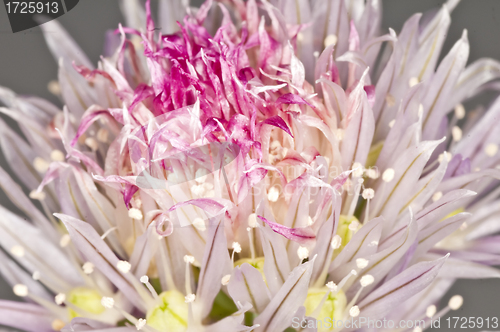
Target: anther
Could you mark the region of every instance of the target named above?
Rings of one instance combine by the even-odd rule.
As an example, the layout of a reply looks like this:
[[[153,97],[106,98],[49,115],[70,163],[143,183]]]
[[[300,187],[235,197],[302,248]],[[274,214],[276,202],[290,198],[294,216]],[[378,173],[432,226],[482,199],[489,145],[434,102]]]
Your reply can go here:
[[[367,267],[369,263],[370,262],[366,259],[362,258],[358,258],[357,260],[356,258],[356,265],[359,269],[363,269]]]
[[[336,249],[340,248],[340,247],[342,243],[342,239],[340,235],[336,234],[332,239],[331,241],[331,245],[332,249],[336,250]]]
[[[189,295],[185,296],[185,303],[190,303],[194,302],[196,298],[195,294],[191,293],[192,294],[187,294]]]
[[[36,171],[37,171],[40,173],[45,173],[48,169],[49,168],[49,164],[47,161],[40,157],[36,157],[33,161],[33,165]]]
[[[118,261],[117,265],[116,265],[119,271],[125,274],[129,272],[131,268],[131,264],[127,261],[122,260]]]
[[[57,149],[51,151],[50,156],[51,160],[59,162],[61,162],[65,160],[65,156],[63,152]]]
[[[232,275],[228,274],[224,276],[223,277],[221,280],[221,284],[225,286],[226,285],[229,283],[231,276]]]
[[[324,46],[325,48],[331,45],[335,45],[337,43],[338,39],[338,37],[334,34],[329,34],[324,40]]]
[[[29,194],[29,197],[34,200],[40,200],[40,201],[45,199],[46,195],[44,192],[40,192],[36,190],[32,190]]]
[[[448,305],[449,306],[451,310],[457,310],[462,306],[463,302],[463,297],[459,295],[455,295],[449,300]]]
[[[130,208],[128,212],[128,216],[132,219],[137,220],[141,220],[143,219],[143,215],[141,211],[141,210],[134,208]]]
[[[298,246],[300,247],[297,250],[297,254],[299,258],[301,261],[309,257],[309,252],[308,248],[302,246]]]
[[[63,248],[68,246],[71,240],[71,236],[70,238],[69,234],[64,234],[60,239],[59,245]]]
[[[360,279],[360,283],[362,287],[366,287],[374,283],[374,277],[371,275],[365,275]]]
[[[89,262],[85,262],[82,266],[82,269],[84,273],[88,275],[94,272],[94,267],[95,267],[93,263]]]
[[[58,293],[54,298],[56,304],[59,305],[63,304],[66,299],[66,295],[63,293]]]
[[[16,245],[12,247],[10,251],[13,256],[19,257],[19,258],[24,256],[25,255],[25,251],[23,247],[19,245]]]
[[[356,317],[359,316],[360,312],[359,307],[356,305],[355,305],[351,307],[349,311],[349,315],[352,317]]]
[[[394,178],[395,174],[395,170],[391,168],[389,168],[385,170],[382,176],[382,180],[387,183],[392,181]]]
[[[462,104],[458,104],[455,106],[454,113],[457,119],[459,119],[459,120],[464,118],[466,114],[466,111],[463,105]]]
[[[13,291],[16,296],[22,297],[26,297],[28,294],[28,288],[26,285],[22,284],[17,284],[13,286]]]
[[[267,196],[269,201],[274,202],[276,202],[278,200],[279,196],[279,189],[274,186],[269,189],[268,194]]]
[[[431,306],[427,307],[426,311],[426,315],[428,318],[432,318],[436,313],[437,309],[435,305],[429,305]]]
[[[497,144],[493,143],[491,143],[486,146],[484,152],[485,150],[486,155],[490,157],[494,157],[498,152],[499,148]]]
[[[142,329],[144,326],[145,328],[146,323],[147,323],[146,319],[140,318],[139,318],[136,323],[135,326],[138,331]]]
[[[114,306],[115,302],[113,298],[109,297],[102,297],[101,302],[102,306],[106,308],[107,309],[112,309]]]
[[[462,138],[462,131],[458,126],[454,126],[451,131],[452,136],[453,140],[453,141],[457,142],[461,140]]]

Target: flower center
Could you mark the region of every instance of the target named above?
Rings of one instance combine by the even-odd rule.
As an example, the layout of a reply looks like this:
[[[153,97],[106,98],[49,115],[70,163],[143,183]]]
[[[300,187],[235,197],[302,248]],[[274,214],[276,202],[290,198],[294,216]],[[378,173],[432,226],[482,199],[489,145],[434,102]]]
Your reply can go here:
[[[347,304],[346,296],[342,290],[340,290],[334,295],[327,286],[320,288],[311,288],[308,292],[304,305],[306,309],[306,315],[310,316],[314,311],[318,312],[316,309],[321,305],[321,303],[327,292],[329,292],[319,311],[318,317],[314,317],[318,320],[318,332],[328,331],[332,330],[331,326],[332,322],[336,326],[334,322],[336,320],[342,320],[344,311]]]
[[[160,301],[161,301],[159,305],[148,311],[146,318],[147,324],[159,331],[180,332],[186,331],[187,327],[188,311],[188,305],[185,301],[184,295],[178,291],[174,290],[164,292],[159,295]]]
[[[87,288],[81,287],[77,287],[70,292],[68,298],[68,302],[72,304],[81,309],[93,314],[102,314],[106,309],[102,306],[101,301],[102,295],[95,290]],[[81,316],[77,312],[70,308],[69,309],[70,319]]]

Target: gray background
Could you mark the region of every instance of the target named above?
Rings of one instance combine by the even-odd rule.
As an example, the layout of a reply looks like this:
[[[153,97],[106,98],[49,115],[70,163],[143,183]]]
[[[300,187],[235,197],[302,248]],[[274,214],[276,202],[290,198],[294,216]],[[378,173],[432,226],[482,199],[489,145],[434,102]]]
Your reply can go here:
[[[20,94],[36,95],[58,103],[57,99],[47,91],[47,83],[57,78],[57,65],[46,46],[39,28],[35,28],[29,31],[12,34],[3,4],[0,4],[0,85],[8,87]],[[469,63],[481,57],[488,57],[500,59],[500,23],[499,19],[500,9],[500,0],[463,0],[452,14],[452,23],[444,49],[444,53],[450,49],[454,42],[460,38],[463,29],[468,29],[471,48]],[[95,64],[102,52],[105,30],[116,28],[119,22],[123,22],[118,6],[118,0],[80,0],[80,2],[72,11],[58,19],[65,27]],[[500,280],[495,280],[468,281],[458,281],[443,300],[443,306],[454,293],[463,295],[465,302],[462,308],[449,316],[472,317],[500,317]],[[415,12],[421,12],[441,6],[445,1],[441,0],[383,0],[384,14],[383,26],[386,32],[389,26],[398,32],[407,18]],[[0,279],[0,298],[16,299],[9,287]],[[6,198],[3,192],[0,192],[0,203],[14,210]],[[5,168],[5,161],[0,158],[0,165]],[[468,331],[477,331],[477,329],[468,329]],[[201,1],[191,1],[196,4]]]

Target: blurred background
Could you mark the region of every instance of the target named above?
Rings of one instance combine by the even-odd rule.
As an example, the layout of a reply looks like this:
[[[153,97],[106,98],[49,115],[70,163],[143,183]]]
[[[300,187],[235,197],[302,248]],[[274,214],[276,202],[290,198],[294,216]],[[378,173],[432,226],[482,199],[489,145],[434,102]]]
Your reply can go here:
[[[50,53],[44,41],[40,28],[36,28],[13,34],[9,25],[5,7],[0,4],[0,86],[5,86],[20,94],[39,96],[60,105],[60,101],[47,90],[48,82],[57,79],[57,64]],[[462,0],[452,14],[452,22],[442,55],[446,54],[451,47],[461,36],[463,29],[467,29],[470,43],[469,63],[483,57],[500,59],[500,0]],[[81,0],[77,6],[58,20],[69,32],[94,63],[98,61],[103,48],[105,30],[116,28],[123,21],[118,6],[119,0]],[[455,284],[443,300],[442,306],[446,305],[449,298],[455,294],[461,294],[464,298],[464,304],[461,309],[446,316],[442,320],[449,316],[462,317],[500,317],[500,280],[461,280]],[[383,0],[383,32],[386,33],[388,28],[392,28],[399,32],[405,20],[414,13],[421,12],[440,7],[446,0]],[[10,287],[0,278],[0,298],[17,300]],[[19,213],[17,209],[10,204],[4,193],[0,191],[0,204]],[[440,329],[430,329],[434,331],[455,331],[455,329],[445,329],[442,322]],[[0,165],[8,170],[5,160],[0,155]],[[492,94],[483,97],[481,102],[488,103]],[[199,5],[202,0],[192,0],[190,4]],[[15,331],[10,329],[0,327],[0,331]],[[468,329],[467,331],[480,331],[483,329]],[[500,327],[489,331],[500,331]],[[151,2],[155,6],[156,0]]]

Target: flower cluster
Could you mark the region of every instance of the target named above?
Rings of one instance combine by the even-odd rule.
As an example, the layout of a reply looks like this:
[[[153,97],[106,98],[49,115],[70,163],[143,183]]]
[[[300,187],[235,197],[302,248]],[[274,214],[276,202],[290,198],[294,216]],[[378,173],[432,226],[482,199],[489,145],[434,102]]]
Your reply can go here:
[[[143,331],[150,332],[217,331],[293,332],[292,321],[303,321],[304,331],[342,330],[309,322],[355,318],[430,321],[460,307],[463,299],[455,295],[444,309],[436,307],[455,279],[500,277],[493,265],[500,264],[499,235],[500,160],[498,127],[500,98],[489,108],[466,112],[462,102],[491,87],[500,74],[500,63],[485,58],[466,67],[469,49],[466,31],[440,63],[438,59],[450,22],[450,12],[458,1],[451,1],[425,17],[414,14],[398,33],[380,34],[381,9],[379,0],[269,0],[206,1],[199,9],[174,1],[160,1],[158,23],[152,20],[149,0],[144,9],[137,0],[121,2],[127,24],[108,34],[103,57],[96,68],[56,21],[42,25],[46,41],[59,64],[58,82],[50,85],[64,105],[63,110],[40,98],[20,96],[5,88],[0,88],[1,112],[18,122],[23,138],[0,120],[0,144],[16,180],[0,168],[0,185],[25,218],[0,206],[0,272],[25,302],[0,301],[0,323],[29,331]]]

